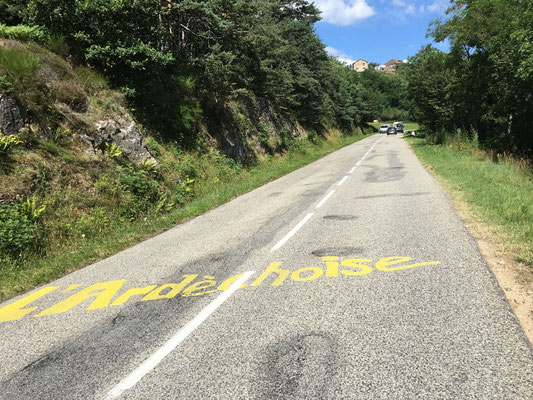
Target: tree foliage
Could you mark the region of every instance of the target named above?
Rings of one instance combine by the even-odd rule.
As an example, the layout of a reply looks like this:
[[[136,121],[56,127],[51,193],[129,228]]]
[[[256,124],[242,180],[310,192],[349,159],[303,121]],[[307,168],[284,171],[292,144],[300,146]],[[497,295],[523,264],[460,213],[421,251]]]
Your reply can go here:
[[[23,19],[23,13],[27,6],[29,0],[0,0],[0,22],[9,25],[16,25],[21,23]]]
[[[443,129],[478,135],[482,144],[493,149],[533,156],[533,131],[531,124],[533,107],[533,2],[525,0],[457,0],[448,11],[448,19],[433,23],[431,34],[436,41],[449,40],[450,52],[446,54],[427,46],[412,58],[408,74],[409,92],[413,99],[414,112],[420,121],[431,129]]]
[[[313,129],[334,125],[351,132],[355,125],[377,118],[399,118],[406,115],[402,97],[405,93],[405,78],[371,71],[359,75],[328,56],[324,45],[314,31],[314,24],[320,20],[320,12],[311,1],[303,0],[31,0],[28,5],[22,0],[0,0],[0,4],[9,4],[11,9],[24,3],[24,10],[18,9],[16,15],[24,15],[26,24],[42,28],[54,38],[64,38],[73,60],[99,69],[131,99],[138,115],[147,123],[185,142],[194,142],[193,133],[199,119],[223,115],[228,104],[244,97],[266,97],[277,109]]]

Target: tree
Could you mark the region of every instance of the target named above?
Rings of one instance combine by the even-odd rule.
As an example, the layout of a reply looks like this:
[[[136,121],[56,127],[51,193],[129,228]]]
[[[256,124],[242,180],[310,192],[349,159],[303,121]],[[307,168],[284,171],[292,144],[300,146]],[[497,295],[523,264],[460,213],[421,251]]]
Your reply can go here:
[[[0,0],[0,19],[1,23],[8,25],[17,25],[21,23],[23,19],[22,15],[23,11],[27,8],[28,0]]]

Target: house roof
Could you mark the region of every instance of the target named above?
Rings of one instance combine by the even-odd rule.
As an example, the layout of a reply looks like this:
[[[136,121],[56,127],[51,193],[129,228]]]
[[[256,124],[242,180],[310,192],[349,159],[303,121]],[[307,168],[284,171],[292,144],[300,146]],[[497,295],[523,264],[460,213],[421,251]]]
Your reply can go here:
[[[397,64],[401,62],[397,59],[392,59],[390,60],[386,63],[384,64],[387,66],[395,66],[393,65]]]
[[[354,64],[360,61],[363,61],[368,63],[369,62],[363,59],[359,59],[357,60],[352,64]]]

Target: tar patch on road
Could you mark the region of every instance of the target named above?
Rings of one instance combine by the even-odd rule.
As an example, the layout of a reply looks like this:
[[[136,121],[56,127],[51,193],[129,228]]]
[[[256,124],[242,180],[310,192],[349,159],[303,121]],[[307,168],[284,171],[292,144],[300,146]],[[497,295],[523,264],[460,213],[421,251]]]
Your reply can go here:
[[[353,215],[327,215],[323,217],[323,219],[330,220],[335,220],[339,221],[348,220],[353,220],[357,218],[359,218]]]
[[[388,167],[372,166],[372,169],[368,172],[367,172],[364,181],[370,183],[376,183],[397,181],[402,179],[406,176],[407,172],[400,160],[397,154],[393,152],[391,153],[387,153],[386,155],[389,166]],[[372,155],[368,160],[369,160],[380,155]]]
[[[361,254],[364,252],[364,248],[360,247],[331,247],[327,248],[317,249],[311,252],[311,254],[318,257],[322,257],[327,256],[333,254],[340,256],[355,255]]]
[[[414,193],[393,193],[376,195],[372,195],[355,197],[355,199],[366,199],[385,198],[409,197],[420,196],[421,196],[433,194],[430,192],[416,192]]]
[[[255,397],[262,399],[285,399],[289,398],[322,399],[328,397],[328,390],[334,381],[336,371],[338,347],[336,342],[332,336],[323,332],[312,332],[307,334],[294,336],[267,346],[264,350],[258,363],[257,374],[258,389]]]

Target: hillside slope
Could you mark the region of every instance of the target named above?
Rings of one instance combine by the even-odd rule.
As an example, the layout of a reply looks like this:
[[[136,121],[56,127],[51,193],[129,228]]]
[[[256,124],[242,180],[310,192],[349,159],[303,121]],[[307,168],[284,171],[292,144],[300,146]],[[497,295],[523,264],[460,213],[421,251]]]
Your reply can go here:
[[[87,67],[75,67],[65,59],[37,44],[0,39],[0,130],[0,268],[4,280],[8,276],[16,277],[33,265],[56,254],[75,252],[89,241],[116,232],[118,228],[168,215],[193,201],[249,174],[251,168],[269,160],[281,160],[286,152],[304,154],[308,146],[318,149],[323,147],[323,139],[313,131],[308,132],[296,121],[282,114],[267,100],[250,97],[229,103],[224,114],[202,126],[197,142],[193,148],[186,149],[178,142],[166,139],[136,123],[122,94],[110,88],[104,77]],[[65,265],[54,272],[37,270],[33,274],[33,284],[52,278],[77,265]],[[15,289],[4,282],[0,284],[5,294],[16,292],[29,285],[18,279]],[[93,252],[90,256],[79,256],[76,260],[86,262],[95,257]],[[151,230],[169,226],[175,219]],[[107,254],[104,249],[95,256]]]

